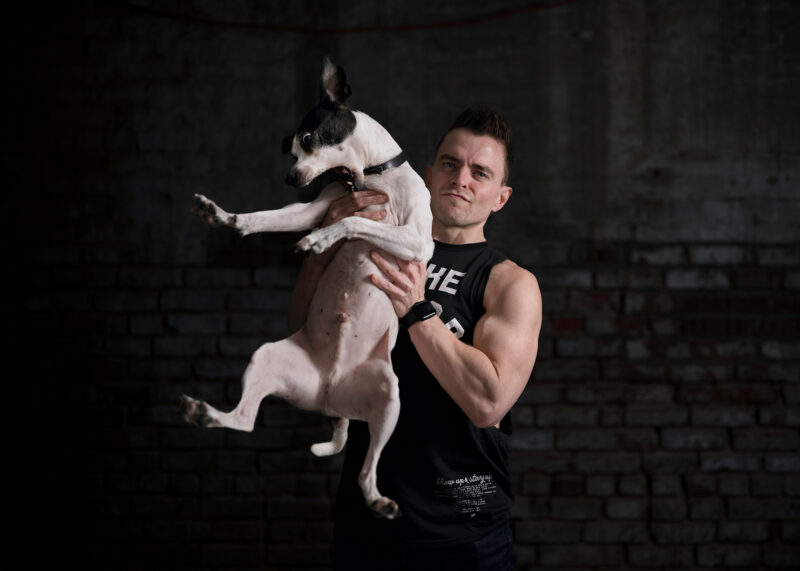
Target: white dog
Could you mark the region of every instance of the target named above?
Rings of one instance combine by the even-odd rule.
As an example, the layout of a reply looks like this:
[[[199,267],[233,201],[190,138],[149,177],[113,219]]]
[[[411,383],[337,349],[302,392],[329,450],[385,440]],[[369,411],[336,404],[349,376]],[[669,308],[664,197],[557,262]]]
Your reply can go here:
[[[327,171],[350,177],[356,189],[370,188],[385,193],[390,200],[383,206],[387,216],[380,222],[358,217],[348,217],[332,225],[312,231],[297,244],[301,250],[321,253],[343,238],[347,239],[328,265],[313,296],[304,328],[286,339],[263,345],[254,353],[242,379],[242,398],[234,410],[225,414],[206,403],[182,395],[182,404],[186,420],[203,426],[252,431],[260,403],[268,395],[275,395],[300,408],[318,410],[333,418],[334,433],[331,442],[312,445],[311,451],[320,457],[341,452],[347,437],[348,418],[367,421],[371,440],[358,481],[369,506],[379,514],[392,519],[398,515],[398,504],[378,493],[376,471],[378,459],[397,422],[400,407],[398,385],[390,359],[399,324],[388,296],[370,283],[370,274],[379,273],[368,254],[376,247],[403,259],[427,262],[433,251],[429,194],[422,179],[403,158],[401,148],[381,125],[365,114],[346,107],[344,103],[350,92],[344,71],[326,58],[321,75],[321,101],[304,118],[295,135],[284,140],[284,152],[290,151],[297,160],[286,178],[288,183],[302,188]],[[335,182],[325,187],[314,202],[293,204],[278,210],[231,215],[205,197],[197,194],[195,212],[212,224],[231,226],[243,235],[271,231],[296,231],[314,228],[323,220],[330,204],[348,190],[342,182]]]

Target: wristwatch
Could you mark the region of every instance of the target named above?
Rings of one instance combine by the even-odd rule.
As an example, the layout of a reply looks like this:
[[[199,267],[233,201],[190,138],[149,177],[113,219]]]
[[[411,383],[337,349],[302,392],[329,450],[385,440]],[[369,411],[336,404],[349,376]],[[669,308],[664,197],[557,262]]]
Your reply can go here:
[[[408,328],[415,323],[429,319],[436,316],[436,311],[431,301],[427,300],[423,300],[416,303],[411,307],[408,313],[399,320],[404,327]]]

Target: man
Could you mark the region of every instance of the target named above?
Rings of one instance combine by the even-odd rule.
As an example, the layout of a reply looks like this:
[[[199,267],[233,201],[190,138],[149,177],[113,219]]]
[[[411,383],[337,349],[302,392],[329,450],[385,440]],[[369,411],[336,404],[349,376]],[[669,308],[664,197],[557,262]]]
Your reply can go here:
[[[375,251],[372,259],[383,274],[371,276],[374,284],[388,294],[402,325],[392,359],[400,384],[401,416],[378,464],[378,481],[383,493],[397,501],[404,515],[393,521],[375,518],[364,504],[357,480],[369,438],[365,424],[352,421],[336,507],[335,568],[350,571],[358,569],[511,570],[514,562],[509,513],[512,497],[507,462],[510,421],[509,410],[522,393],[534,366],[541,322],[541,297],[535,277],[487,245],[483,229],[491,213],[501,210],[510,197],[511,132],[495,112],[465,110],[440,141],[433,164],[426,167],[424,179],[431,194],[435,251],[429,265],[388,258]],[[383,194],[367,191],[346,196],[330,207],[325,225],[352,214],[380,220],[386,213],[374,208],[387,200]],[[318,278],[328,259],[325,255],[307,260],[300,283]],[[297,290],[291,321],[302,322],[307,291]],[[435,309],[440,318],[429,318]]]

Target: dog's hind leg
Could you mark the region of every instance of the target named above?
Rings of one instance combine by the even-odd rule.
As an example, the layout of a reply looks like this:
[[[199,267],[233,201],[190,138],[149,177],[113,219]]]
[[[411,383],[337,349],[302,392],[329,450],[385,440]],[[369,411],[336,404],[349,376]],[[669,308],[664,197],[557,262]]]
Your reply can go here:
[[[370,441],[363,466],[358,479],[367,504],[380,515],[392,519],[400,515],[397,503],[386,497],[381,495],[377,487],[377,465],[382,451],[394,430],[399,416],[400,406],[398,380],[392,369],[391,363],[382,359],[372,359],[356,368],[351,375],[341,381],[330,396],[330,403],[333,409],[346,416],[367,421],[370,435]]]
[[[312,444],[311,448],[311,452],[318,457],[334,455],[340,452],[344,447],[347,440],[349,420],[345,418],[331,418],[333,429],[333,435],[330,442]]]
[[[310,409],[319,409],[319,371],[310,358],[305,334],[301,331],[286,339],[273,343],[264,344],[254,352],[242,378],[242,396],[237,406],[230,412],[224,413],[205,403],[184,395],[181,399],[185,420],[206,427],[224,427],[245,431],[253,430],[261,401],[268,395],[278,396],[301,408]]]

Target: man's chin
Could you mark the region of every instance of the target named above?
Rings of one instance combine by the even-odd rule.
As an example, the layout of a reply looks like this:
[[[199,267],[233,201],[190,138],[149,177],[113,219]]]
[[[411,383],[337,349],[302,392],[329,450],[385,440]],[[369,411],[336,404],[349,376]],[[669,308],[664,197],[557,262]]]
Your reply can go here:
[[[454,215],[447,212],[433,212],[433,215],[437,222],[446,227],[465,227],[471,225],[471,222],[466,217]]]

